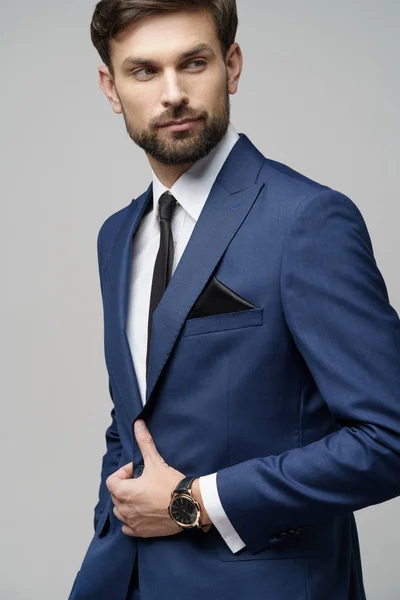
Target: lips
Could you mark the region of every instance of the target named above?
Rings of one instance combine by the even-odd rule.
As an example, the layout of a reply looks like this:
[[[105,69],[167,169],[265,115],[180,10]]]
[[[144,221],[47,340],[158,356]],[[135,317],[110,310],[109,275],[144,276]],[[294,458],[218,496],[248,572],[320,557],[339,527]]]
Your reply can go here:
[[[172,121],[165,124],[161,125],[162,127],[176,125],[182,125],[185,123],[191,122],[197,120],[195,119],[188,118],[181,121]]]
[[[192,128],[198,123],[200,119],[186,119],[179,122],[170,122],[170,124],[166,124],[159,127],[166,129],[168,131],[184,131]]]

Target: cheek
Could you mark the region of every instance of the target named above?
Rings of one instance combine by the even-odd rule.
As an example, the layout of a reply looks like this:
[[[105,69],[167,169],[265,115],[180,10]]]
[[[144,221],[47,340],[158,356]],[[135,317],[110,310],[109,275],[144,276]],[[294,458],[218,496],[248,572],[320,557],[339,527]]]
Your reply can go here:
[[[220,109],[222,103],[226,93],[226,86],[225,81],[221,81],[221,75],[209,78],[209,79],[196,82],[196,85],[191,90],[190,94],[194,102],[198,105],[203,106],[209,111]]]
[[[151,103],[147,95],[141,94],[142,95],[136,94],[133,102],[132,97],[128,98],[124,103],[125,109],[128,117],[131,122],[138,124],[147,124],[152,117],[151,110]]]
[[[149,86],[132,85],[132,84],[127,83],[119,88],[119,96],[128,114],[131,115],[134,120],[141,120],[144,115],[150,112],[151,108],[154,103],[154,98],[156,97],[157,93],[156,89],[151,90]]]

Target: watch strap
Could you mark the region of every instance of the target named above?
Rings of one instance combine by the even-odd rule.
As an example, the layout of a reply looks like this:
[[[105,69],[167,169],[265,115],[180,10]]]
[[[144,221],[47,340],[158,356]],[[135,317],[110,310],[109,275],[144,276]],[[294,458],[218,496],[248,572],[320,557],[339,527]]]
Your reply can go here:
[[[196,478],[196,476],[192,476],[194,477],[186,477],[181,480],[177,485],[174,491],[174,493],[178,493],[187,492],[189,491],[192,483]]]

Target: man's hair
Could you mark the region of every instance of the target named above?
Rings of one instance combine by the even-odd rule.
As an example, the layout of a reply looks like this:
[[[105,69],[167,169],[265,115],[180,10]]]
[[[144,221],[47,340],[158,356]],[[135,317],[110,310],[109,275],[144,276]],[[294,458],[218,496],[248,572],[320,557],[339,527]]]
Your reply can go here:
[[[155,14],[160,14],[175,10],[190,9],[194,10],[205,9],[209,11],[214,20],[223,58],[225,60],[227,51],[235,40],[238,23],[236,0],[100,0],[95,7],[90,27],[91,39],[102,60],[109,69],[110,73],[114,78],[110,49],[111,41],[119,35],[126,27],[142,18]]]

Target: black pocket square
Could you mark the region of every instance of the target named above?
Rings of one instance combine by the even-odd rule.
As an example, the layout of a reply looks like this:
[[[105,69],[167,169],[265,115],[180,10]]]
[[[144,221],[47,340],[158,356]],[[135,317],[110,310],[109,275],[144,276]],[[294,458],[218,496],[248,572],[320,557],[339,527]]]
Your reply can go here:
[[[187,319],[240,311],[244,310],[248,310],[256,307],[213,276],[209,281],[198,298],[188,314]]]

